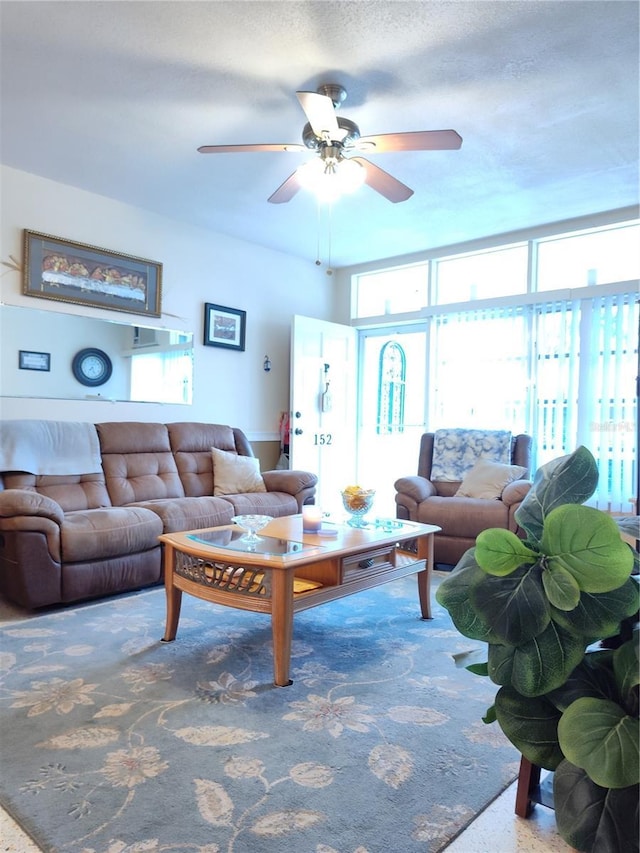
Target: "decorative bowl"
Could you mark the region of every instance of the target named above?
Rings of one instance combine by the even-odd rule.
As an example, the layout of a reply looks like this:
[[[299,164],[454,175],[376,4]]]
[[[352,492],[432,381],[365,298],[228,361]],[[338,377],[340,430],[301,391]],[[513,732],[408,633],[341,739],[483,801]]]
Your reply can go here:
[[[358,486],[347,486],[341,493],[344,508],[349,513],[351,517],[348,522],[349,525],[355,527],[363,527],[367,525],[363,518],[372,508],[375,495],[375,490],[371,489],[370,490],[364,489]]]
[[[265,515],[247,514],[235,516],[231,519],[233,523],[240,527],[247,532],[243,538],[245,542],[256,542],[259,538],[256,533],[264,528],[267,524],[273,520],[273,517]]]

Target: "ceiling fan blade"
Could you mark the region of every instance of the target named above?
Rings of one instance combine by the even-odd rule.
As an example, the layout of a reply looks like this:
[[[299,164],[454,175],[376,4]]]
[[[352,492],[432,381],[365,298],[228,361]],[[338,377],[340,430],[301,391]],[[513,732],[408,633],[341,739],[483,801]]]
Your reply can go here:
[[[290,201],[297,192],[301,189],[301,185],[299,181],[297,171],[295,171],[280,185],[268,199],[268,202],[278,204]]]
[[[368,151],[370,142],[375,145],[374,153],[382,153],[395,151],[448,150],[460,149],[463,140],[455,130],[436,130],[432,131],[397,133],[385,134],[361,137],[353,147]]]
[[[328,96],[312,92],[297,92],[296,94],[314,133],[317,137],[340,141],[344,136],[344,131],[340,130],[332,101]]]
[[[365,170],[365,183],[390,201],[396,203],[407,200],[413,195],[413,190],[388,173],[372,163],[360,157],[349,158],[359,163]]]
[[[199,153],[237,153],[260,152],[294,152],[307,150],[304,145],[292,143],[293,144],[251,144],[229,145],[208,145],[202,146],[197,149]]]

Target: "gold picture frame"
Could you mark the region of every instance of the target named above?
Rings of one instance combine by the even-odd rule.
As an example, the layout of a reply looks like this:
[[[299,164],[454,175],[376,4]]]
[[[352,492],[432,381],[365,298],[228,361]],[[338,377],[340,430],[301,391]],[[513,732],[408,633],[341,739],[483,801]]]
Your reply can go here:
[[[154,317],[161,317],[162,264],[157,262],[25,229],[24,234],[23,294],[40,298]]]

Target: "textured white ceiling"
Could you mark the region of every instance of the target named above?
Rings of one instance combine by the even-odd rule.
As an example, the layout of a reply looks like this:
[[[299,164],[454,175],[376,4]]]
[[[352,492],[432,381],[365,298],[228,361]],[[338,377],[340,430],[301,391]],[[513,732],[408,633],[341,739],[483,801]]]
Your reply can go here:
[[[0,156],[4,164],[302,257],[341,266],[400,255],[488,235],[638,203],[639,3],[622,0],[407,2],[400,0],[183,1],[35,2],[0,2],[1,91]],[[314,90],[323,82],[341,83],[349,94],[338,114],[357,122],[362,134],[455,128],[464,139],[461,150],[366,155],[416,191],[412,199],[393,205],[367,187],[335,205],[330,218],[304,190],[283,206],[265,200],[311,152],[202,155],[195,150],[202,144],[298,142],[306,119],[295,96],[296,90]]]

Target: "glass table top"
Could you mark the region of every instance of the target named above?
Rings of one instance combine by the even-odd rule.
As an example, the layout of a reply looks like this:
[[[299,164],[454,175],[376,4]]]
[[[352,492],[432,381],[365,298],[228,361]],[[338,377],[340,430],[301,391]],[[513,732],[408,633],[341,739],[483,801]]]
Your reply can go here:
[[[298,553],[317,549],[323,546],[316,544],[308,544],[298,541],[266,536],[258,534],[257,540],[248,540],[246,531],[223,528],[189,534],[187,538],[193,541],[237,552],[254,553],[276,556]]]
[[[258,534],[257,540],[248,538],[246,532],[240,529],[221,528],[188,534],[187,538],[193,541],[236,552],[253,553],[275,556],[302,553],[324,547],[322,542],[307,543],[297,540],[284,539]],[[366,521],[361,527],[388,533],[401,530],[405,531],[415,526],[413,522],[387,518],[376,518],[371,521]],[[348,527],[348,524],[339,524],[329,521],[323,521],[322,527],[326,531],[342,527]],[[327,538],[327,543],[333,540]]]

